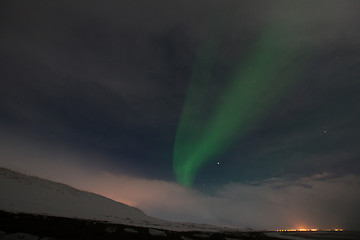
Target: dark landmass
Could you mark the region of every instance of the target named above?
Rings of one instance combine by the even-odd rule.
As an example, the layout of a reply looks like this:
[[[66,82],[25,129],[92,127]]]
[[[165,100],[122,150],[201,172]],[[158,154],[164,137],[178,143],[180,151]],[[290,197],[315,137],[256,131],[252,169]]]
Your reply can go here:
[[[284,237],[288,236],[290,240],[292,236],[293,237],[301,237],[302,239],[315,240],[360,240],[360,232],[358,231],[338,231],[340,232],[332,231],[318,231],[316,232],[294,232],[282,233],[280,234]]]
[[[234,240],[238,239],[245,240],[254,239],[263,240],[274,240],[279,238],[266,236],[261,232],[194,232],[178,232],[166,230],[109,223],[102,221],[88,220],[29,214],[0,211],[0,231],[3,232],[0,239],[6,235],[17,233],[24,233],[36,236],[40,239],[71,240],[78,240],[82,239],[90,240],[94,239],[99,240],[105,239],[110,240],[136,239],[149,240],[155,239],[190,240],[208,239],[219,240]]]

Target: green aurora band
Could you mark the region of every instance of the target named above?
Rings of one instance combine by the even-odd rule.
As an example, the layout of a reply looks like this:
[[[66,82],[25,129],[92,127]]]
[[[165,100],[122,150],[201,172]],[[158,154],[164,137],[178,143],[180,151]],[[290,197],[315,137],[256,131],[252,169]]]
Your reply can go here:
[[[209,100],[207,91],[216,59],[218,40],[208,41],[199,48],[197,52],[181,117],[178,125],[173,154],[173,168],[178,183],[186,187],[191,186],[199,169],[205,164],[221,154],[238,139],[250,131],[253,126],[267,114],[278,100],[288,92],[294,81],[293,67],[290,63],[295,56],[294,49],[289,46],[286,34],[269,27],[262,35],[259,42],[252,48],[246,61],[241,61],[230,76],[229,83],[222,91],[220,96],[212,108],[211,114],[203,114]]]

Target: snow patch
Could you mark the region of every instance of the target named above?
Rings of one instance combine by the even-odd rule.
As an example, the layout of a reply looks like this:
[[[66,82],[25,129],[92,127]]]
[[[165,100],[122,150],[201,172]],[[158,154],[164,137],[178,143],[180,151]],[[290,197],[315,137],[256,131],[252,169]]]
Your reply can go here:
[[[105,230],[106,233],[110,233],[111,234],[116,232],[117,231],[117,227],[115,226],[108,226]]]
[[[138,231],[134,229],[128,228],[123,229],[125,232],[130,233],[138,233]]]
[[[149,234],[152,236],[162,236],[166,237],[167,236],[166,232],[160,230],[154,229],[149,229]]]
[[[194,234],[195,237],[202,238],[208,238],[211,236],[208,234],[202,233],[200,234]]]
[[[194,240],[192,238],[184,237],[186,236],[181,236],[181,239],[184,240]]]

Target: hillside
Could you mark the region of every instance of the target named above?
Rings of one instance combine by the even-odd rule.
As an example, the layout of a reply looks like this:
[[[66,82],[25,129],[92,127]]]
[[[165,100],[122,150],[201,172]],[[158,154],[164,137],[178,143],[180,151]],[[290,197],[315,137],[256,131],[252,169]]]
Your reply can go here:
[[[0,210],[8,212],[19,213],[23,213],[61,217],[81,219],[105,221],[111,223],[139,226],[178,231],[200,231],[213,232],[226,230],[231,231],[232,229],[202,224],[182,223],[172,222],[154,218],[146,215],[145,213],[138,209],[93,193],[78,190],[69,186],[32,176],[22,174],[4,168],[0,168]]]
[[[91,219],[102,220],[120,223],[126,223],[130,221],[136,223],[153,220],[149,216],[145,215],[141,210],[112,200],[102,196],[92,193],[81,191],[66,185],[14,172],[0,167],[0,209],[15,212],[41,214],[74,218]]]

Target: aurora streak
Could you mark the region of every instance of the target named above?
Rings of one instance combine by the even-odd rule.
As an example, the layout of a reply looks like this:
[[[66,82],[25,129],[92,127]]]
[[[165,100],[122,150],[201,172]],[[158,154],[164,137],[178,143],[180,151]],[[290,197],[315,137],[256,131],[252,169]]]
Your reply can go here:
[[[269,27],[261,36],[259,41],[251,48],[247,58],[242,57],[231,75],[225,88],[218,91],[222,91],[212,107],[210,114],[202,114],[210,95],[206,91],[209,86],[209,82],[212,77],[212,70],[216,62],[217,46],[217,41],[208,41],[199,48],[196,56],[185,102],[176,135],[173,154],[173,167],[177,182],[186,187],[190,187],[194,180],[199,168],[224,152],[230,145],[250,131],[255,124],[265,116],[279,99],[293,84],[293,79],[289,79],[288,73],[292,71],[291,60],[294,56],[294,49],[288,46],[285,34]]]

